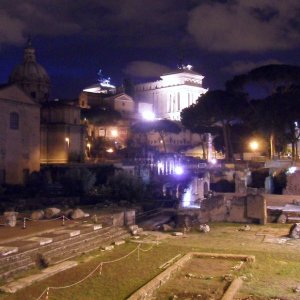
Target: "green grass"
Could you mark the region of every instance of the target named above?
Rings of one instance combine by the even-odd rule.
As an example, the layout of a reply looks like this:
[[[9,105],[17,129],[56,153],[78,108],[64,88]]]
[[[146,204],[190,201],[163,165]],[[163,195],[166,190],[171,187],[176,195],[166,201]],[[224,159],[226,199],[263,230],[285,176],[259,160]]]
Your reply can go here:
[[[160,271],[159,266],[180,253],[184,254],[190,251],[196,251],[256,255],[256,263],[240,271],[238,275],[244,275],[246,280],[238,296],[240,300],[254,294],[255,299],[265,300],[275,298],[294,300],[299,299],[299,295],[293,293],[292,289],[300,283],[300,240],[293,241],[291,245],[285,245],[266,243],[262,242],[264,236],[255,233],[267,233],[280,236],[288,233],[289,225],[251,225],[251,231],[243,232],[237,230],[242,225],[220,223],[211,225],[211,232],[207,234],[201,234],[196,231],[188,234],[188,238],[176,237],[165,238],[160,245],[156,246],[149,252],[141,252],[139,262],[137,258],[137,252],[121,261],[103,266],[102,275],[95,274],[84,282],[71,288],[60,290],[50,290],[49,300],[78,299],[92,300],[96,299],[107,300],[114,300],[125,299],[136,290],[157,275]],[[24,289],[12,295],[6,294],[0,294],[0,300],[5,299],[35,299],[49,286],[59,286],[71,284],[83,278],[101,262],[115,259],[124,256],[138,245],[134,243],[127,243],[109,252],[96,251],[92,253],[98,256],[84,264],[85,256],[78,259],[80,263],[78,267],[61,273],[41,282]],[[146,250],[150,246],[142,244],[142,248]]]

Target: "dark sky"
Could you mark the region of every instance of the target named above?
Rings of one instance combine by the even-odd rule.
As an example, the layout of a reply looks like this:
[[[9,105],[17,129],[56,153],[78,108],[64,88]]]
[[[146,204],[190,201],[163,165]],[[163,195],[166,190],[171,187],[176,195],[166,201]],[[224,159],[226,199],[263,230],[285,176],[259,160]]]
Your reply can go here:
[[[46,68],[52,80],[52,97],[65,98],[76,98],[82,88],[97,82],[97,73],[100,68],[105,75],[111,77],[112,84],[119,85],[125,76],[130,76],[137,81],[146,81],[177,67],[180,57],[184,55],[184,63],[193,65],[195,70],[205,76],[204,86],[211,89],[223,87],[225,81],[233,76],[264,64],[275,63],[299,64],[300,42],[300,0],[236,0],[232,1],[184,0],[28,0],[0,0],[0,83],[6,83],[9,75],[14,66],[22,61],[24,48],[28,35],[32,35],[33,45],[36,49],[38,62]]]

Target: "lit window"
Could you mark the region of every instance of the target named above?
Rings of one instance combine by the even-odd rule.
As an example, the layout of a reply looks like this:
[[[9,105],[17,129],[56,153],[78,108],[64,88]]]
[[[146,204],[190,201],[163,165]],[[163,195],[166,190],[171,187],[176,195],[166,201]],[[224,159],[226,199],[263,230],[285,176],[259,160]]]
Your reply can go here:
[[[18,130],[19,128],[19,114],[15,112],[11,112],[13,113],[10,113],[10,129]]]

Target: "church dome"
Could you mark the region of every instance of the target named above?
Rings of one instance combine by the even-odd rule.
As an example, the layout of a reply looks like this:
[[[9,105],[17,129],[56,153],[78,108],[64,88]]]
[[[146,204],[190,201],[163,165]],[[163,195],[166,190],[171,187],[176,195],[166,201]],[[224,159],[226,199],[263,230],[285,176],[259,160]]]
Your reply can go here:
[[[13,70],[9,78],[9,82],[18,84],[23,90],[38,102],[43,102],[49,99],[50,83],[50,79],[45,69],[41,65],[36,62],[35,50],[32,46],[30,40],[24,50],[24,60],[22,64],[16,66]]]

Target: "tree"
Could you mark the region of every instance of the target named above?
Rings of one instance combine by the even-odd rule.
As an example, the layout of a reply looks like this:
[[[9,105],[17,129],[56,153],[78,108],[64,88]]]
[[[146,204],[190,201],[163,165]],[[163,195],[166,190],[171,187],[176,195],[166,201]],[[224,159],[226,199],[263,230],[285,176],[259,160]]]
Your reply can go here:
[[[294,122],[298,120],[297,112],[299,111],[298,101],[299,97],[299,88],[297,93],[294,86],[300,83],[300,67],[289,65],[266,65],[252,70],[246,74],[236,76],[231,80],[226,83],[227,89],[231,91],[240,91],[247,92],[251,98],[260,98],[260,101],[251,101],[250,106],[250,114],[251,118],[250,123],[259,128],[268,137],[270,145],[270,158],[274,156],[276,145],[280,146],[288,140],[292,143],[293,157],[297,154],[297,132]],[[262,97],[257,97],[260,93]]]
[[[299,84],[300,80],[300,67],[298,66],[280,64],[272,65],[267,65],[256,68],[252,70],[245,74],[238,75],[233,78],[226,83],[226,89],[230,91],[241,92],[246,92],[254,94],[258,92],[257,90],[262,88],[264,91],[263,99],[264,98],[276,92],[278,88],[289,87],[294,84]]]
[[[179,133],[181,130],[179,124],[173,121],[165,119],[161,119],[163,120],[146,121],[138,122],[133,125],[132,130],[137,133],[142,133],[146,134],[152,131],[157,132],[158,132],[164,148],[164,150],[165,154],[167,150],[166,147],[165,138],[168,133]]]
[[[109,178],[106,187],[108,187],[111,192],[111,196],[114,200],[118,201],[125,200],[131,202],[135,202],[143,200],[147,197],[147,193],[146,186],[138,176],[132,175],[122,172],[121,172]]]
[[[269,101],[272,101],[272,108],[274,102],[278,104],[271,110],[277,109],[276,116],[276,120],[272,120],[276,124],[277,132],[277,140],[279,145],[290,143],[292,144],[292,155],[293,159],[298,158],[298,151],[297,146],[299,138],[299,131],[298,126],[300,119],[300,89],[294,89],[293,87],[289,87],[281,90],[269,97]],[[279,151],[283,151],[280,148]],[[275,146],[273,148],[275,151]],[[275,145],[276,139],[274,143]]]
[[[90,140],[92,144],[92,146],[89,154],[91,158],[104,158],[106,154],[107,149],[111,148],[112,149],[115,151],[115,145],[114,141],[107,139],[109,138],[103,137],[97,137],[95,138],[91,137]]]
[[[197,103],[184,109],[181,114],[181,119],[184,126],[193,131],[203,133],[204,130],[208,130],[205,132],[217,132],[220,127],[222,130],[225,147],[225,157],[227,161],[231,161],[233,152],[232,148],[230,127],[233,123],[238,122],[239,118],[242,116],[247,105],[245,94],[228,92],[229,91],[218,90],[213,91],[209,91],[198,99]]]
[[[289,87],[280,88],[274,93],[263,99],[250,101],[250,108],[247,120],[251,127],[255,128],[261,131],[269,140],[270,157],[273,158],[276,151],[281,152],[287,143],[292,143],[292,154],[293,158],[297,157],[297,144],[299,136],[299,131],[296,125],[300,120],[300,88],[294,85]]]
[[[123,85],[124,93],[125,93],[130,96],[133,97],[134,97],[134,85],[130,77],[125,77],[123,80]]]

